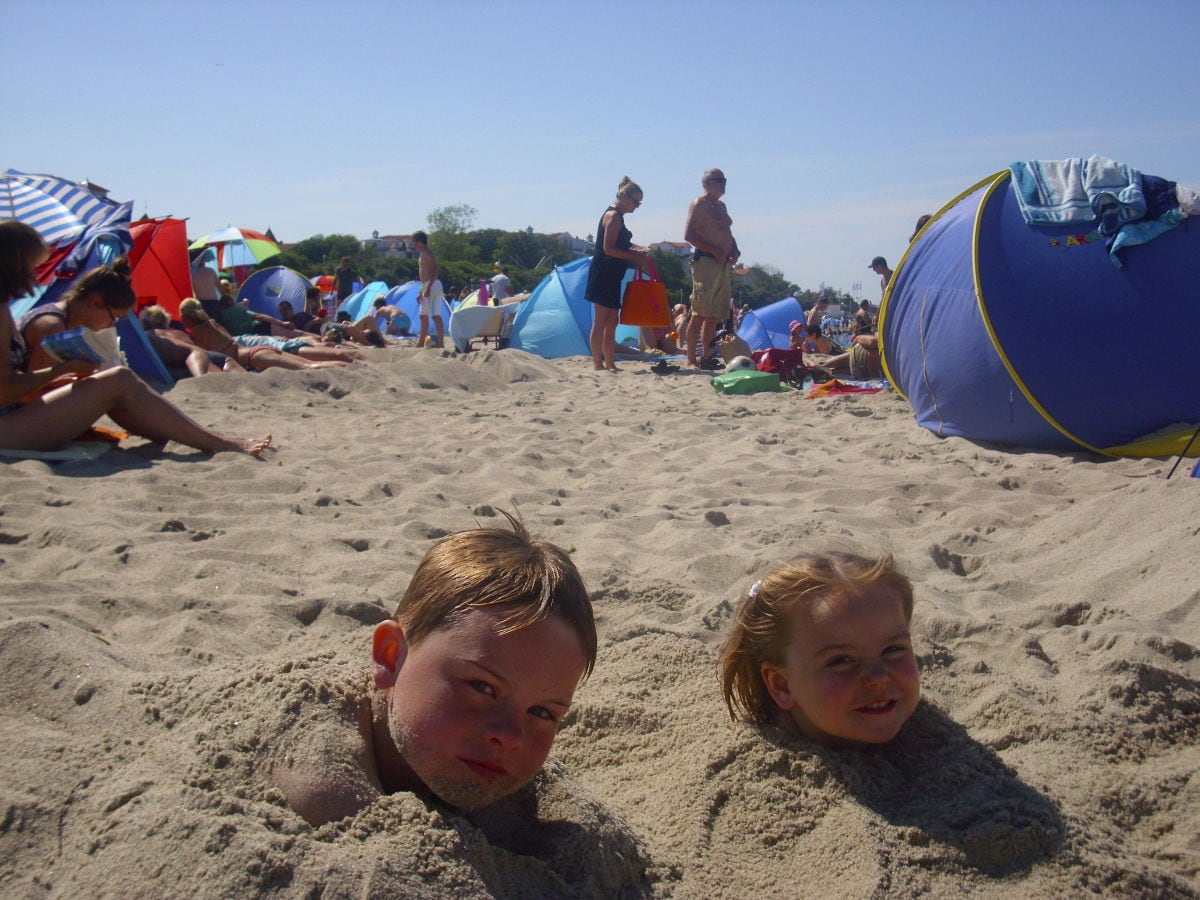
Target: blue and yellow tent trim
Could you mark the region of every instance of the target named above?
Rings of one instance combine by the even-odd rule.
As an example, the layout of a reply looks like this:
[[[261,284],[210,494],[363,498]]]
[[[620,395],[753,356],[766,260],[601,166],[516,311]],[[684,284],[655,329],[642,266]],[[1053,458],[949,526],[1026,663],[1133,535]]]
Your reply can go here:
[[[1200,226],[1188,222],[1127,253],[1123,269],[1113,265],[1102,237],[1089,225],[1030,226],[1024,222],[1006,169],[978,182],[947,203],[922,229],[899,262],[881,304],[879,331],[884,372],[895,389],[912,404],[919,424],[937,433],[1021,447],[1056,450],[1084,449],[1109,456],[1169,456],[1181,453],[1200,421],[1200,294],[1192,261],[1200,257]]]

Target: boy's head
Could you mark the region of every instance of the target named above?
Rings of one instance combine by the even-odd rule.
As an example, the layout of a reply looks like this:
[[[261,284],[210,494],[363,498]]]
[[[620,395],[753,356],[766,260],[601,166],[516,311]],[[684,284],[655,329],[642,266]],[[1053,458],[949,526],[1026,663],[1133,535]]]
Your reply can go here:
[[[151,305],[142,310],[138,318],[144,329],[150,330],[155,329],[164,329],[168,328],[170,323],[169,316],[164,308],[158,305]]]
[[[853,741],[879,744],[892,739],[915,709],[919,696],[919,680],[908,628],[913,602],[911,582],[897,569],[890,554],[877,560],[841,551],[807,555],[775,569],[756,584],[742,604],[721,654],[722,683],[730,714],[789,724],[810,738],[823,742]]]
[[[280,317],[285,319],[289,318],[293,315],[294,311],[291,301],[283,300],[278,301],[278,310]]]
[[[441,539],[425,554],[392,619],[377,626],[373,642],[374,682],[387,695],[376,706],[374,726],[381,780],[388,789],[427,790],[447,803],[467,810],[480,808],[518,790],[541,769],[579,681],[594,665],[597,643],[590,601],[578,571],[564,552],[550,543],[533,539],[511,516],[512,530],[492,528],[462,532]]]
[[[426,232],[418,230],[411,235],[412,242],[420,249],[428,245],[428,236]]]

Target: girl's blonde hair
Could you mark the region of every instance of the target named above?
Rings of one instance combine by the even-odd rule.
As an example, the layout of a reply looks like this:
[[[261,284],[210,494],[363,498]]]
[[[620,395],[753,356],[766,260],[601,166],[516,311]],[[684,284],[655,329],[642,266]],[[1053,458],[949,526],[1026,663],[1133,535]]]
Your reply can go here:
[[[626,175],[619,184],[616,195],[618,198],[627,196],[632,193],[636,193],[640,196],[644,196],[644,192],[638,184],[634,182]]]
[[[765,686],[761,673],[762,662],[783,665],[789,639],[791,610],[799,603],[810,605],[823,598],[858,595],[877,585],[891,587],[902,597],[906,621],[911,618],[913,595],[911,581],[898,570],[891,554],[874,559],[844,550],[805,554],[791,562],[776,567],[755,584],[738,608],[731,630],[722,647],[719,662],[723,693],[731,718],[744,718],[765,722],[773,720],[777,708]]]

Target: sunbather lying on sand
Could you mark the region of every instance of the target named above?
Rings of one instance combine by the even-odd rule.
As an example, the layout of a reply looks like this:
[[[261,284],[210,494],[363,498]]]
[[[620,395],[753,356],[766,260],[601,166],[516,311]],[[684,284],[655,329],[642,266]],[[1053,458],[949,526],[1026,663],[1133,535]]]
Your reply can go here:
[[[234,338],[221,326],[209,318],[196,298],[188,298],[180,304],[180,316],[196,344],[201,347],[234,356],[243,367],[256,371],[274,367],[297,369],[345,366],[359,357],[351,351],[306,345],[290,347],[287,351],[271,344],[275,339],[257,335]]]
[[[198,346],[185,332],[169,327],[169,316],[161,306],[153,305],[142,310],[139,319],[148,340],[168,370],[176,378],[245,370],[233,357],[214,351],[206,350]]]

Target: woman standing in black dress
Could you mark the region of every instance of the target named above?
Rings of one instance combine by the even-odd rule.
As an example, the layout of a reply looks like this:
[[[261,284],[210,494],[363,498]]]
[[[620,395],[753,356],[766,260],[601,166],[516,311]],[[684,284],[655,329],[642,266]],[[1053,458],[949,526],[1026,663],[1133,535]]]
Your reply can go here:
[[[624,226],[624,216],[641,206],[643,191],[626,176],[620,183],[614,203],[606,209],[599,222],[585,296],[595,307],[590,339],[594,368],[598,371],[606,368],[617,373],[615,362],[615,332],[618,322],[622,296],[622,281],[630,263],[649,261],[649,253],[645,248],[632,244],[632,233]]]

